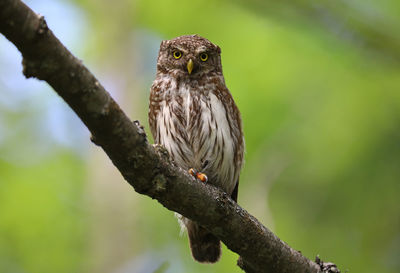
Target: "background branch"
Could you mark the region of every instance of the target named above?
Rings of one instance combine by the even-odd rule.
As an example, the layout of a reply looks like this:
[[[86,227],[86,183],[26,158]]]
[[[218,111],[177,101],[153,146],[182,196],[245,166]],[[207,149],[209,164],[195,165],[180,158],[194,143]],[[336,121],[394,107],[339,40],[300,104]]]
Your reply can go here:
[[[173,164],[169,159],[168,154],[162,147],[149,145],[145,133],[138,122],[132,123],[103,87],[84,65],[67,50],[48,28],[44,18],[35,13],[21,1],[13,0],[0,0],[0,32],[18,48],[23,57],[23,72],[26,77],[35,77],[48,83],[66,101],[92,133],[92,141],[102,147],[129,184],[138,192],[156,199],[164,206],[196,221],[211,231],[225,243],[227,247],[241,256],[239,266],[249,272],[320,272],[320,266],[306,258],[283,242],[256,219],[239,206],[223,192],[211,186],[196,182],[193,178]]]

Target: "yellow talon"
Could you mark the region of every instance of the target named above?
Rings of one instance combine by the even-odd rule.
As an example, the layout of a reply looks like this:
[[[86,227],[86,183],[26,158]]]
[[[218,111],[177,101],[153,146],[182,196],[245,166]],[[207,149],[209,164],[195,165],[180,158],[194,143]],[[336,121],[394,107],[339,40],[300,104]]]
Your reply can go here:
[[[190,168],[188,172],[190,172],[188,173],[192,175],[192,176],[196,177],[197,171],[192,168]]]
[[[209,180],[208,179],[207,176],[203,173],[198,172],[196,176],[199,180],[205,183]]]
[[[198,179],[202,182],[206,183],[208,180],[207,176],[204,173],[198,172],[196,170],[192,168],[187,172],[193,176]]]

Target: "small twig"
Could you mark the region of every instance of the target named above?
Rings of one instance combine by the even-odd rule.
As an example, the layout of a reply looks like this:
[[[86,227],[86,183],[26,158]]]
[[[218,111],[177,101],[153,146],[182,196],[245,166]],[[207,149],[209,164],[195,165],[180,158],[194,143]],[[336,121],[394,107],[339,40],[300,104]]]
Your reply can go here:
[[[329,262],[323,262],[319,257],[319,255],[317,255],[315,259],[315,262],[319,265],[320,269],[323,273],[340,273],[340,270],[337,268],[336,264]]]

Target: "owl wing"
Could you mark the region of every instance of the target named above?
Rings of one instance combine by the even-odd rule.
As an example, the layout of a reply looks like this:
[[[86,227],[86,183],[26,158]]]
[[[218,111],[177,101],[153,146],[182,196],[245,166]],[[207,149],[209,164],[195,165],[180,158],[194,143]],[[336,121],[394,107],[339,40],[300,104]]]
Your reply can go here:
[[[228,118],[229,125],[231,129],[231,134],[234,140],[234,152],[235,172],[237,172],[237,180],[233,191],[231,195],[232,199],[237,203],[238,190],[240,171],[242,167],[245,147],[243,134],[242,127],[242,122],[240,112],[234,101],[232,96],[229,90],[224,83],[218,86],[220,97],[224,102],[225,110],[228,115],[232,117],[231,119]]]
[[[151,132],[155,143],[157,144],[159,143],[158,132],[157,120],[157,116],[160,110],[161,104],[161,99],[160,92],[161,94],[160,82],[156,80],[151,87],[150,91],[150,95],[149,110],[148,117],[150,129]]]
[[[237,201],[238,193],[239,179],[238,179],[236,183],[236,185],[231,195],[231,197],[236,203]]]

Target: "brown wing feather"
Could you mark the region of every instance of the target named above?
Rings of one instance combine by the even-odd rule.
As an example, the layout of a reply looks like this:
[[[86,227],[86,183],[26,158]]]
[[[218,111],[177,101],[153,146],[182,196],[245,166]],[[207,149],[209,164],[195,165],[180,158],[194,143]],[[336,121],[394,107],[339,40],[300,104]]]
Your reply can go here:
[[[231,198],[236,202],[237,202],[238,192],[239,180],[238,180],[234,189],[231,195]]]

